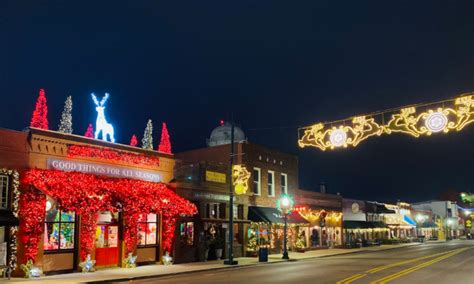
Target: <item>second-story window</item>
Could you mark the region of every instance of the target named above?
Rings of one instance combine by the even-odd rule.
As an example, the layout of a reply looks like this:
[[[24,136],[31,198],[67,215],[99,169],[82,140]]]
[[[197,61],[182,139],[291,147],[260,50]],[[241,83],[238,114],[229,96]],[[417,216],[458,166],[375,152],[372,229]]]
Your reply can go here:
[[[275,174],[273,171],[268,171],[268,196],[275,196],[275,182],[274,178]]]
[[[254,168],[253,173],[253,193],[256,195],[260,195],[261,189],[261,172],[260,168]]]
[[[283,173],[281,175],[281,194],[287,194],[288,192],[288,179],[287,174]]]

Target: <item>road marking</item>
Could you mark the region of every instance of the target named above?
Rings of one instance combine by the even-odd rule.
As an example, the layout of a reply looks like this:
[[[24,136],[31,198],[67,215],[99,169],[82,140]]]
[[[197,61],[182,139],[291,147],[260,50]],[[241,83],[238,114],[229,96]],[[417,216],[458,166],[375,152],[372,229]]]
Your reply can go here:
[[[405,269],[396,273],[392,274],[380,279],[371,282],[371,284],[384,284],[396,279],[413,272],[436,263],[453,256],[458,254],[470,248],[462,248],[448,254],[443,255],[432,260],[428,261],[407,269]]]
[[[440,253],[439,253],[421,257],[414,259],[407,260],[382,266],[377,267],[366,271],[365,273],[361,273],[353,275],[340,281],[336,282],[336,284],[348,284],[364,277],[368,275],[368,274],[372,274],[390,268],[422,260],[448,254],[453,252],[457,250],[456,249],[454,250],[445,251]]]
[[[454,250],[449,250],[451,251],[446,251],[439,253],[431,255],[421,257],[413,259],[407,260],[378,267],[371,269],[365,272],[370,274],[374,273],[390,268],[414,262],[430,258],[447,254],[456,251]]]
[[[343,284],[350,283],[356,280],[366,276],[366,274],[356,274],[344,279],[337,282],[335,283],[338,284]]]

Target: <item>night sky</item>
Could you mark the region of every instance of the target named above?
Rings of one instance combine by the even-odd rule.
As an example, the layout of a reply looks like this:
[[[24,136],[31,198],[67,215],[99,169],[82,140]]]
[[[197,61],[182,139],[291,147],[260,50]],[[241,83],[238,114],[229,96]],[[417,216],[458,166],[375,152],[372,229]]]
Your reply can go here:
[[[398,199],[412,201],[435,198],[445,190],[474,191],[474,124],[461,132],[418,139],[403,135],[385,136],[368,140],[355,149],[322,152],[314,148],[297,149],[297,127],[414,103],[435,101],[474,90],[474,1],[325,1],[128,1],[126,5],[117,1],[43,1],[1,0],[0,5],[0,127],[20,130],[28,126],[39,88],[46,88],[51,128],[56,129],[66,96],[73,95],[74,132],[81,135],[96,115],[90,93],[110,93],[106,111],[107,119],[115,125],[117,141],[128,144],[132,134],[142,135],[148,118],[152,118],[155,126],[155,145],[159,138],[162,121],[167,121],[175,152],[204,147],[206,139],[221,118],[228,119],[231,113],[244,130],[250,141],[298,155],[300,162],[300,188],[317,190],[320,181],[326,181],[330,193],[340,192],[346,197],[385,201]]]

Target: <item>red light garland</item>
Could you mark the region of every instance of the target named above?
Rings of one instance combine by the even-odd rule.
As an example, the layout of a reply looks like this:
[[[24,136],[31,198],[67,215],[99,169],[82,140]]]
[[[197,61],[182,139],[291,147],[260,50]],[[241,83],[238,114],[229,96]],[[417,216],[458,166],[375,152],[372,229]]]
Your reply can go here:
[[[29,260],[33,260],[36,258],[38,247],[38,243],[44,228],[43,227],[45,212],[46,199],[45,195],[31,188],[24,189],[20,195],[19,206],[19,216],[21,219],[19,231],[19,237],[24,246],[25,263]]]
[[[97,158],[109,160],[113,160],[127,163],[137,165],[143,165],[155,167],[159,166],[159,158],[155,157],[147,156],[142,154],[126,153],[121,152],[114,150],[102,148],[86,146],[76,145],[70,145],[67,152],[69,158],[78,157],[82,157]]]
[[[34,169],[26,172],[22,180],[24,185],[31,185],[39,189],[42,193],[30,188],[22,194],[20,213],[24,220],[20,224],[20,230],[23,234],[22,241],[25,245],[27,258],[34,260],[37,254],[38,244],[43,228],[46,200],[44,194],[48,195],[57,200],[60,209],[67,211],[73,211],[81,217],[81,249],[80,253],[82,261],[94,249],[93,237],[97,220],[97,214],[101,211],[111,211],[124,210],[124,238],[127,249],[127,253],[134,252],[137,241],[137,223],[139,214],[147,214],[151,213],[165,215],[164,220],[169,219],[173,222],[164,222],[163,245],[171,249],[175,223],[177,215],[193,215],[197,213],[197,209],[194,204],[177,195],[164,184],[125,179],[116,179],[75,172],[65,172],[53,170],[44,170]]]

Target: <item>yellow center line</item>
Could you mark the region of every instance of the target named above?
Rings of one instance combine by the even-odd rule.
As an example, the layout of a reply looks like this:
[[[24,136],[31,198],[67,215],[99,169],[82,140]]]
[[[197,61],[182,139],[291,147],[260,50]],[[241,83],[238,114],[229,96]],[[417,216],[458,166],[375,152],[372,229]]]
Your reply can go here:
[[[371,274],[390,268],[410,263],[426,259],[431,258],[442,255],[445,255],[453,252],[457,250],[455,249],[456,250],[452,250],[439,253],[408,260],[403,261],[386,265],[377,267],[369,270],[364,273],[362,273],[356,274],[344,279],[337,282],[335,283],[338,284],[348,284],[366,276],[369,274]]]
[[[365,274],[357,274],[353,275],[349,277],[344,279],[337,282],[335,283],[337,284],[341,284],[350,283],[367,275]]]
[[[422,260],[438,256],[447,254],[456,251],[454,250],[449,250],[451,251],[447,251],[431,255],[421,257],[413,259],[403,261],[374,268],[370,270],[366,271],[366,273],[374,273],[390,268],[406,264]]]
[[[463,248],[455,251],[451,253],[443,255],[439,257],[432,260],[428,261],[407,269],[405,269],[396,273],[387,276],[378,280],[371,282],[371,284],[384,284],[396,279],[413,272],[441,261],[448,258],[458,254],[470,248]]]

